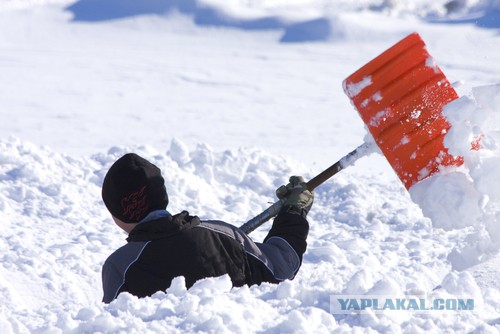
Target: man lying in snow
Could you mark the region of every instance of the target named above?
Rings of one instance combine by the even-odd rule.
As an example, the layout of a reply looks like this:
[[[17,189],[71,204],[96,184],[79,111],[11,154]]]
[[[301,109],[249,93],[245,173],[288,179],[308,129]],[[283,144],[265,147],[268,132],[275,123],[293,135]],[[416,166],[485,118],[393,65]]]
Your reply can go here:
[[[263,243],[255,243],[246,234],[236,227],[221,221],[203,221],[185,211],[172,216],[167,210],[168,197],[160,169],[136,154],[131,153],[123,156],[113,164],[105,177],[102,189],[102,198],[117,225],[128,234],[127,243],[108,257],[103,266],[102,275],[104,295],[103,302],[108,303],[115,299],[120,292],[128,292],[139,297],[149,296],[158,291],[164,291],[170,286],[172,279],[178,276],[184,276],[188,288],[202,278],[220,276],[226,274],[230,276],[233,286],[251,285],[265,282],[278,283],[286,279],[293,279],[300,267],[305,250],[309,227],[306,217],[313,203],[314,197],[313,193],[307,190],[302,177],[292,176],[288,185],[279,187],[276,192],[279,198],[287,198],[284,207],[274,220],[272,227]]]

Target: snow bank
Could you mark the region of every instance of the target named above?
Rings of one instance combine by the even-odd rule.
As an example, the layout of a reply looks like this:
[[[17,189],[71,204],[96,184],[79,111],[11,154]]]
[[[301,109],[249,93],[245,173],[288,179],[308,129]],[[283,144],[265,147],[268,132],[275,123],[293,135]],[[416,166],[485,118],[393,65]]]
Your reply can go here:
[[[185,209],[206,218],[219,218],[238,225],[261,211],[274,197],[274,189],[297,171],[309,178],[307,171],[299,164],[255,149],[215,152],[203,143],[191,150],[179,138],[172,141],[169,148],[161,151],[148,146],[112,148],[107,152],[80,159],[55,153],[48,149],[12,138],[0,141],[0,208],[3,231],[1,237],[0,284],[3,300],[0,306],[0,326],[2,333],[163,332],[175,333],[198,332],[236,333],[267,332],[324,333],[333,331],[343,333],[369,329],[376,332],[404,331],[408,332],[437,331],[441,328],[460,330],[479,328],[494,330],[494,324],[488,323],[495,313],[495,290],[481,291],[472,277],[449,273],[449,265],[444,259],[462,235],[434,233],[429,220],[421,216],[419,208],[413,204],[400,183],[391,184],[358,174],[341,173],[316,191],[316,202],[310,214],[311,230],[303,266],[295,280],[276,285],[267,284],[232,289],[228,276],[202,280],[189,290],[185,289],[184,278],[177,278],[166,292],[159,292],[151,297],[139,299],[124,293],[108,306],[101,303],[100,269],[104,259],[124,242],[125,235],[113,224],[100,199],[100,184],[109,166],[125,152],[133,151],[151,160],[163,169],[171,201],[168,208],[174,212]],[[426,294],[450,298],[460,293],[481,302],[481,308],[461,313],[395,314],[338,316],[330,313],[330,296],[348,293],[376,295]],[[269,225],[251,234],[257,240],[262,240]],[[431,290],[440,283],[443,288],[431,294]]]
[[[496,253],[500,250],[500,127],[500,85],[473,88],[472,95],[463,97],[451,103],[445,108],[444,113],[452,126],[445,138],[444,142],[452,154],[464,156],[464,167],[459,170],[435,176],[421,182],[413,187],[410,191],[413,200],[420,205],[425,215],[430,217],[435,227],[450,230],[468,227],[473,230],[463,245],[458,247],[450,254],[449,258],[454,268],[463,269],[475,264]],[[471,149],[472,145],[479,141],[480,149]]]
[[[386,1],[375,0],[359,1],[341,0],[333,4],[327,0],[271,1],[244,1],[202,0],[188,1],[166,0],[146,0],[139,2],[131,0],[78,0],[66,8],[73,14],[74,20],[91,22],[118,19],[133,16],[148,14],[165,15],[172,12],[178,11],[192,16],[195,23],[201,26],[219,26],[230,27],[247,30],[283,30],[284,32],[280,39],[281,42],[323,41],[342,38],[345,33],[345,27],[339,14],[348,12],[357,13],[364,11],[382,13],[390,16],[428,18],[432,20],[454,20],[474,14],[474,20],[470,23],[481,22],[487,22],[477,24],[494,28],[499,26],[497,20],[500,15],[500,11],[495,9],[498,5],[494,2],[482,3],[478,6],[477,1],[451,1],[447,0],[435,1],[400,1],[396,0]]]

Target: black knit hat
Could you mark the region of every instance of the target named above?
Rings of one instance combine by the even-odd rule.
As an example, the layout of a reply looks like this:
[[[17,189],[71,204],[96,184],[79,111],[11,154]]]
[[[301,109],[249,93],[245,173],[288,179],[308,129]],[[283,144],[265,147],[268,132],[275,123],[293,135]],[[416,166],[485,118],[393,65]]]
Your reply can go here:
[[[168,197],[161,171],[158,167],[134,153],[129,153],[117,160],[111,167],[105,177],[102,188],[102,198],[109,212],[115,217],[126,223],[136,223],[143,219],[146,215],[152,211],[162,209],[166,209],[168,202]]]

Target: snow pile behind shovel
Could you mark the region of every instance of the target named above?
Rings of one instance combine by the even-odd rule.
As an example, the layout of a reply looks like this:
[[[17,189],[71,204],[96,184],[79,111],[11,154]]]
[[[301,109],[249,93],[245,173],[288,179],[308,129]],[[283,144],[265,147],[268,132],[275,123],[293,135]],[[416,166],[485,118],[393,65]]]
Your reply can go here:
[[[410,189],[411,198],[422,208],[423,214],[431,219],[434,227],[450,230],[465,228],[472,230],[464,242],[452,251],[448,257],[454,269],[461,270],[476,264],[496,254],[500,249],[500,103],[500,84],[490,86],[476,87],[469,96],[465,96],[452,102],[445,107],[444,114],[452,125],[444,141],[445,146],[449,148],[450,153],[464,157],[464,166],[458,170],[448,171],[435,175],[417,184]],[[471,146],[479,137],[480,143],[480,150],[471,150]]]

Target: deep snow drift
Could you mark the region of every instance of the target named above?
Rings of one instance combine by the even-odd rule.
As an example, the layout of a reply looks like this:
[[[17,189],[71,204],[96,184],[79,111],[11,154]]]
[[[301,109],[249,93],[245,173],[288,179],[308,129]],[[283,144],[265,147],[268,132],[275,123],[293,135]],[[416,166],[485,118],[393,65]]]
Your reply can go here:
[[[187,1],[184,7],[175,1],[159,2],[171,6],[167,13],[140,15],[150,7],[112,18],[114,1],[80,1],[87,6],[110,5],[107,18],[84,21],[63,8],[75,1],[10,1],[0,6],[0,115],[0,216],[3,227],[0,239],[0,333],[187,332],[239,333],[251,332],[348,333],[357,331],[391,333],[476,332],[497,333],[500,328],[499,244],[500,194],[499,146],[500,78],[498,25],[493,22],[498,9],[496,1],[455,1],[451,10],[442,1],[340,1],[337,9],[323,1]],[[418,31],[427,43],[429,50],[462,97],[447,106],[444,111],[453,126],[445,141],[453,153],[465,156],[464,167],[429,178],[407,192],[380,153],[365,157],[318,188],[310,216],[311,230],[302,268],[294,281],[232,289],[228,276],[203,280],[187,291],[181,278],[176,279],[169,290],[141,300],[123,293],[110,305],[101,304],[100,269],[107,256],[125,242],[125,235],[113,224],[99,197],[103,174],[116,159],[130,150],[144,156],[164,170],[172,213],[185,209],[204,218],[217,218],[239,226],[275,201],[274,190],[293,173],[310,178],[365,141],[366,129],[340,88],[343,78],[412,31]],[[475,310],[414,312],[406,311],[343,315],[331,314],[331,295],[426,295],[430,298],[472,298]],[[317,42],[280,43],[286,35]],[[264,238],[268,224],[250,235],[257,240]],[[481,150],[470,150],[471,141],[480,136]],[[201,21],[207,7],[217,20]],[[472,18],[490,24],[464,24]]]

